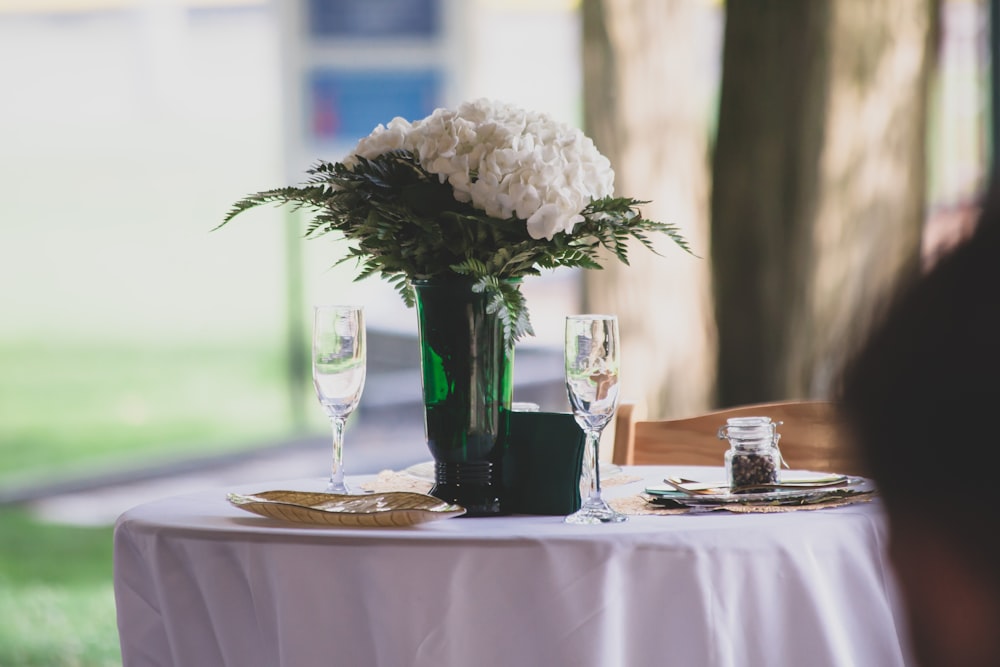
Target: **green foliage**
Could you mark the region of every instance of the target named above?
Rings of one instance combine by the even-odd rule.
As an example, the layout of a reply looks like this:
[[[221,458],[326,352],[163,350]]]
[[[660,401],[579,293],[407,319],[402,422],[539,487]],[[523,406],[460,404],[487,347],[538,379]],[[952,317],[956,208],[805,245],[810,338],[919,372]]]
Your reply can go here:
[[[322,161],[307,172],[311,176],[304,185],[257,192],[237,202],[228,213],[220,227],[248,209],[265,204],[287,205],[316,212],[306,231],[307,238],[339,232],[349,244],[346,260],[358,261],[360,279],[379,274],[395,287],[409,306],[413,304],[412,280],[440,278],[455,274],[469,277],[479,289],[489,294],[491,307],[500,315],[509,345],[532,331],[523,297],[510,279],[539,274],[540,270],[564,267],[599,269],[604,248],[621,261],[628,264],[628,241],[634,239],[653,251],[650,234],[662,232],[688,253],[690,249],[676,226],[644,219],[638,207],[646,202],[628,198],[608,197],[593,201],[580,213],[584,218],[571,233],[557,233],[552,240],[531,238],[524,220],[513,217],[503,220],[492,218],[468,204],[455,200],[451,187],[420,167],[411,152],[395,150],[372,159],[359,158],[354,166]]]

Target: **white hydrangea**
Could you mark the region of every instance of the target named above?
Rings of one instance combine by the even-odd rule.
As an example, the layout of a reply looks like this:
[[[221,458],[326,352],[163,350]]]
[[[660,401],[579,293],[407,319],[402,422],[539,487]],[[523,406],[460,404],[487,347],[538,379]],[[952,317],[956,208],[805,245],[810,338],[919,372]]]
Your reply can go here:
[[[425,119],[411,123],[401,118],[394,119],[386,126],[379,125],[369,136],[361,140],[344,164],[352,167],[358,155],[370,159],[392,150],[406,149],[414,154],[422,168],[450,184],[458,201],[469,203],[491,217],[506,219],[514,216],[525,221],[531,238],[551,240],[558,232],[571,233],[575,225],[584,219],[580,213],[590,201],[613,194],[614,174],[609,161],[579,129],[556,121],[545,114],[526,111],[508,104],[482,99],[462,104],[456,110],[438,109]]]
[[[385,153],[395,150],[399,150],[408,147],[406,140],[412,126],[409,122],[402,118],[396,117],[386,126],[379,124],[368,137],[362,139],[349,156],[342,162],[347,166],[352,167],[357,164],[357,156],[371,159]]]

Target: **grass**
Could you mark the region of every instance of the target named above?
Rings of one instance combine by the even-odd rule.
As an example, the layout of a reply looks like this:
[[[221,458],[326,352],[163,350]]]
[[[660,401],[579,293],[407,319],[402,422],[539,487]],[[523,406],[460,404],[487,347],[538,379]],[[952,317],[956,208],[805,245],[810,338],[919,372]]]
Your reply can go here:
[[[288,433],[290,426],[281,350],[266,346],[94,344],[59,345],[9,340],[0,346],[0,482],[98,473],[106,466],[136,465],[152,460],[232,450]],[[40,522],[24,510],[0,507],[0,665],[7,667],[102,667],[120,664],[112,580],[112,528],[57,525]]]
[[[7,667],[105,667],[121,664],[118,643],[112,584],[112,531],[110,527],[88,528],[37,523],[26,512],[0,509],[0,665]]]
[[[282,357],[278,349],[227,346],[91,344],[55,345],[33,342],[0,343],[0,482],[17,478],[44,478],[98,471],[105,465],[137,465],[147,460],[180,457],[202,452],[208,444],[214,452],[235,448],[285,435],[291,428]]]

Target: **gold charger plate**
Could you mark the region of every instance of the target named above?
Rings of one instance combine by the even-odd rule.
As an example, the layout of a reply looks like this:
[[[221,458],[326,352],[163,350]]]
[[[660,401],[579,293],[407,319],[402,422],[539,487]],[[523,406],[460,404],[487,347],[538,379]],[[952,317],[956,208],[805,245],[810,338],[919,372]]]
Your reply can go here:
[[[231,493],[226,496],[229,502],[240,509],[263,516],[291,522],[340,527],[403,527],[463,515],[466,509],[431,496],[412,492],[391,492],[360,495],[350,495],[282,490],[273,490],[250,495]]]

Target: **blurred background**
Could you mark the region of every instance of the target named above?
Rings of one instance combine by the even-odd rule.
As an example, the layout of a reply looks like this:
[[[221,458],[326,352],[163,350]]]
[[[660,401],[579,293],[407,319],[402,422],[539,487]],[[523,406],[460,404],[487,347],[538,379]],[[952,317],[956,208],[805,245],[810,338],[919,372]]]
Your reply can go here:
[[[337,160],[374,127],[398,115],[413,119],[477,96],[505,100],[585,128],[616,167],[619,194],[652,200],[646,216],[680,225],[697,258],[663,244],[660,255],[634,252],[633,265],[592,272],[560,271],[524,283],[537,335],[516,351],[515,399],[566,409],[561,376],[561,329],[564,315],[583,310],[617,312],[624,336],[626,397],[654,416],[685,415],[736,403],[830,395],[838,369],[895,284],[925,267],[970,230],[992,160],[990,3],[986,0],[817,0],[811,2],[686,0],[0,0],[0,665],[120,665],[111,586],[111,527],[118,513],[143,500],[211,486],[322,474],[328,465],[327,424],[313,396],[308,367],[309,307],[320,302],[358,302],[367,307],[371,362],[365,394],[347,433],[346,462],[350,473],[404,467],[430,458],[422,439],[415,317],[381,281],[352,282],[351,266],[331,268],[343,252],[331,239],[302,241],[305,219],[281,210],[256,210],[213,232],[232,202],[251,192],[300,181],[314,159]]]

